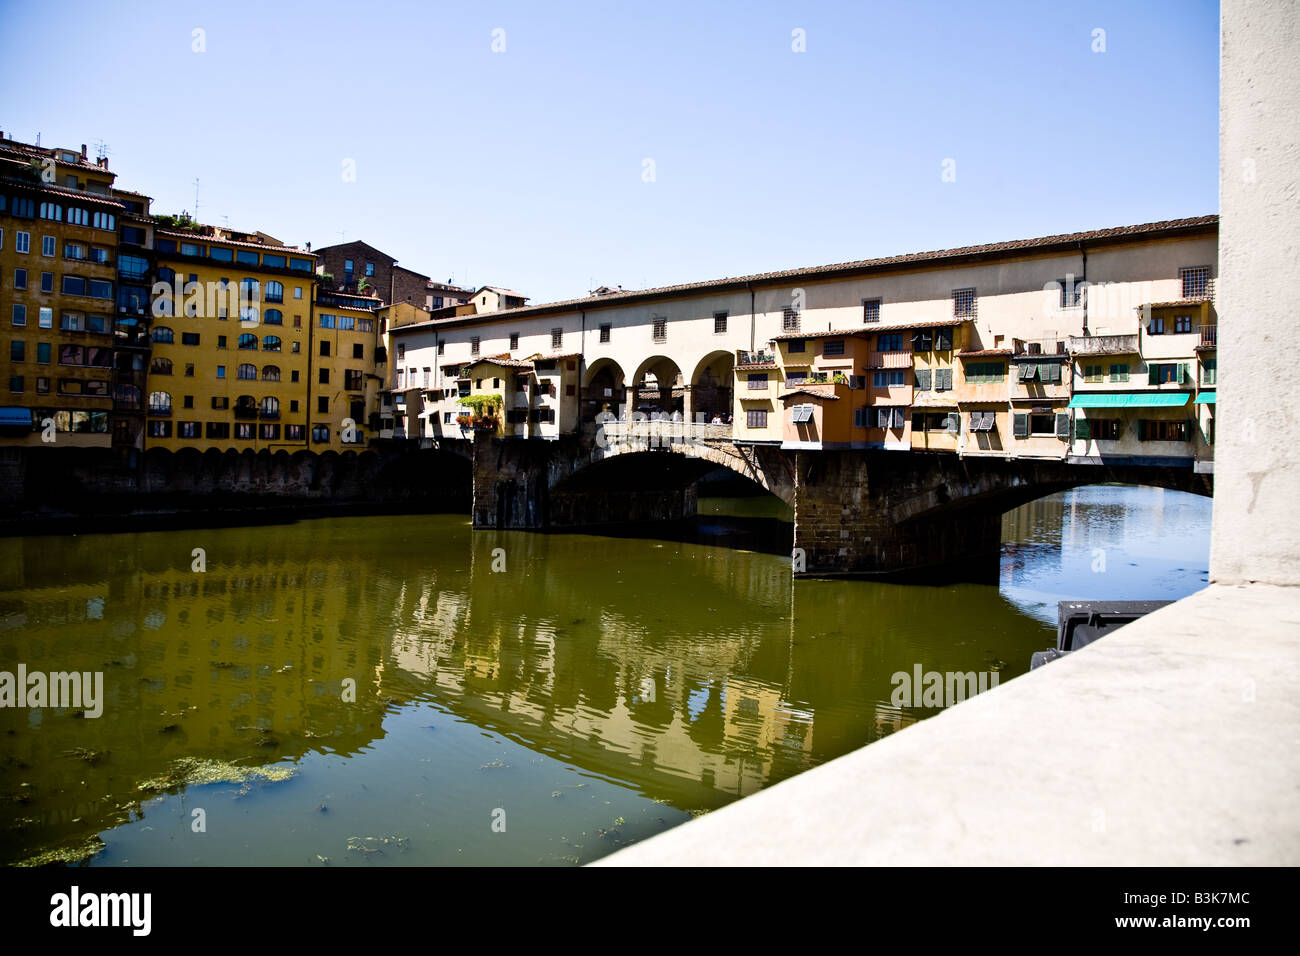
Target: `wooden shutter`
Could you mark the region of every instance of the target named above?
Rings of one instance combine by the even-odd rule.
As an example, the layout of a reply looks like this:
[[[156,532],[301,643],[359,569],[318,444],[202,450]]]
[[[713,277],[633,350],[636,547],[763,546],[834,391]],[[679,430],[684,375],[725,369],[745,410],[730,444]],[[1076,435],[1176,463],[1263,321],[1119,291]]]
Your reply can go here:
[[[1090,420],[1084,417],[1076,418],[1075,425],[1075,439],[1086,440],[1091,438]]]
[[[1153,385],[1159,385],[1159,366],[1154,364],[1148,364],[1148,384]]]
[[[1029,415],[1026,413],[1015,413],[1013,429],[1015,438],[1027,438],[1029,434]]]
[[[1139,419],[1138,424],[1138,440],[1144,442],[1148,440],[1149,426],[1148,420],[1143,419]]]
[[[1056,414],[1056,437],[1063,439],[1069,439],[1069,414],[1064,412],[1060,412]]]
[[[946,432],[954,434],[959,433],[960,429],[960,423],[958,413],[948,413],[946,417]]]
[[[916,386],[918,390],[930,390],[931,386],[931,371],[928,369],[918,369],[915,373]]]

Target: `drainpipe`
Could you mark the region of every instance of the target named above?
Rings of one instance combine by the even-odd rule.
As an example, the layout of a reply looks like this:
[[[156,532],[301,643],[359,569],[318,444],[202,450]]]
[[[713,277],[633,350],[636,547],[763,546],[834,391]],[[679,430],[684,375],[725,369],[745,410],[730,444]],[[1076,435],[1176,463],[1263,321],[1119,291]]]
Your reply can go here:
[[[1086,282],[1087,266],[1087,258],[1086,247],[1081,239],[1078,244],[1082,265],[1081,263],[1082,274],[1075,282]],[[1086,336],[1089,330],[1088,319],[1088,310],[1086,302],[1086,286],[1085,289],[1085,309],[1083,323],[1083,331]]]
[[[576,432],[581,435],[583,424],[581,417],[581,413],[583,397],[583,388],[582,381],[584,373],[585,357],[585,308],[581,311],[580,328],[580,353],[576,391],[577,395],[577,427]]]
[[[749,351],[752,353],[755,349],[756,324],[755,307],[755,294],[751,282],[747,280],[746,284],[750,297],[751,331]]]

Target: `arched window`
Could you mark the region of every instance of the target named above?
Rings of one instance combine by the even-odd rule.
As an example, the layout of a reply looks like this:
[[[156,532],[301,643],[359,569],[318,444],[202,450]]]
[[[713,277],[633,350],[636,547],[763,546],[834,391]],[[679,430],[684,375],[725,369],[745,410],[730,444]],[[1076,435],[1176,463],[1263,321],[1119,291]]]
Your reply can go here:
[[[283,299],[284,289],[283,284],[277,281],[268,281],[266,285],[266,291],[265,298],[266,302],[282,303]]]
[[[250,277],[244,277],[240,283],[240,298],[249,302],[256,303],[259,299],[260,289],[258,280]]]
[[[237,368],[237,378],[244,380],[257,380],[257,370],[255,365],[251,364],[240,364]]]
[[[262,380],[267,381],[281,381],[281,376],[280,367],[273,365],[267,365],[262,370]]]
[[[151,414],[170,414],[171,410],[171,398],[170,394],[164,391],[155,391],[150,393],[149,402],[149,410]]]
[[[281,351],[281,339],[276,336],[266,336],[263,340],[262,345],[262,349],[266,351],[272,351],[277,352]]]
[[[268,396],[263,398],[261,402],[260,413],[263,418],[279,418],[279,402],[278,398]]]
[[[259,320],[258,309],[254,306],[244,306],[240,308],[240,318],[241,324],[248,326],[257,324]]]
[[[170,327],[162,326],[155,326],[152,330],[152,340],[156,343],[174,343],[174,332]]]
[[[61,205],[47,202],[40,203],[40,218],[49,220],[62,221],[62,209]]]
[[[237,349],[251,349],[256,350],[258,347],[258,337],[250,332],[239,335]]]
[[[262,315],[262,320],[263,324],[278,325],[283,325],[283,314],[280,310],[274,309],[266,309]]]
[[[171,359],[159,356],[154,356],[151,361],[150,374],[159,375],[173,375],[173,363]]]
[[[237,397],[235,409],[236,417],[255,417],[257,410],[257,401],[252,395],[241,395]]]

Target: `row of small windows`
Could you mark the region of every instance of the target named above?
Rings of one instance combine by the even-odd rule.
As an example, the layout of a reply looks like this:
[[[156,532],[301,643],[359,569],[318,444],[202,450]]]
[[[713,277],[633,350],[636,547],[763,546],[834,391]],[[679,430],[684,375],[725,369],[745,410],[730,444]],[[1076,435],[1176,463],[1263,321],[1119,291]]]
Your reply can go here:
[[[323,329],[370,332],[374,330],[373,320],[369,318],[346,315],[336,315],[322,313],[319,317],[319,327]]]
[[[72,206],[65,208],[62,204],[51,201],[40,202],[39,206],[31,199],[23,197],[13,197],[9,199],[4,195],[0,195],[0,212],[7,212],[15,218],[34,218],[39,212],[39,218],[50,221],[65,222],[72,225],[87,226],[103,230],[116,230],[116,219],[114,214],[105,212],[91,212],[82,207]]]
[[[99,333],[109,333],[112,323],[108,316],[68,312],[63,312],[61,318],[60,329],[66,331],[83,331]],[[11,307],[11,322],[13,326],[22,327],[27,325],[28,307],[22,303],[14,303]],[[53,309],[49,307],[38,307],[38,328],[53,329]]]
[[[231,262],[246,265],[306,272],[314,272],[314,264],[312,260],[272,253],[259,253],[253,250],[228,248],[220,246],[158,238],[155,242],[155,250],[161,254],[175,254],[224,262]]]
[[[181,439],[196,439],[223,440],[227,439],[277,441],[281,440],[281,425],[277,423],[236,422],[233,426],[228,422],[215,422],[175,421],[174,437]],[[149,438],[173,438],[173,422],[166,420],[153,420],[147,424],[147,433]],[[283,428],[283,440],[287,442],[302,442],[305,438],[307,425],[285,424]],[[331,440],[331,431],[328,425],[312,425],[311,430],[311,442],[317,444],[328,444]],[[357,427],[353,444],[363,444],[365,440],[362,429]]]

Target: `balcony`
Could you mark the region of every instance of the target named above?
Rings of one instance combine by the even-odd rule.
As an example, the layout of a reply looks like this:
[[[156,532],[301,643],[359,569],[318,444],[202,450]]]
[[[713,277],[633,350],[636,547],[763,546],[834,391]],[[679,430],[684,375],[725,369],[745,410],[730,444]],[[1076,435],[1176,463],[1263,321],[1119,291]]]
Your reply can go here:
[[[1013,355],[1067,355],[1067,339],[1058,337],[1051,338],[1031,339],[1013,338]]]
[[[257,407],[237,406],[233,409],[235,419],[254,420],[258,418],[259,411]]]
[[[148,414],[152,417],[170,417],[172,414],[172,405],[162,405],[150,404],[148,408]]]
[[[260,409],[258,415],[261,420],[279,420],[280,416],[280,412],[279,409],[270,410],[268,409]],[[237,417],[240,417],[238,408],[236,412]]]
[[[1134,333],[1121,335],[1094,335],[1070,336],[1067,340],[1067,347],[1070,355],[1089,356],[1139,354],[1139,335]]]
[[[1200,328],[1200,339],[1196,349],[1200,350],[1212,350],[1217,349],[1217,325],[1202,325]]]
[[[867,367],[871,369],[888,369],[909,368],[913,367],[913,352],[909,350],[889,351],[884,352],[876,351],[869,353]]]
[[[735,364],[738,367],[750,365],[768,365],[776,363],[775,351],[768,349],[753,351],[737,350]]]

